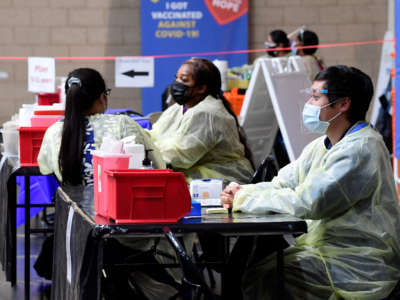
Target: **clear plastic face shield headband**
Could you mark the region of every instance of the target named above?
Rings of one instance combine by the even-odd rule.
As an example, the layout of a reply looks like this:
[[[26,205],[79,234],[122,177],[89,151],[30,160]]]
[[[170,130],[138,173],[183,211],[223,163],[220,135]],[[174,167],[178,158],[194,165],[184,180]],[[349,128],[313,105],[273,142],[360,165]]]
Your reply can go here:
[[[332,102],[327,103],[326,105],[320,106],[307,103],[308,101],[305,103],[302,112],[302,132],[310,132],[320,134],[325,134],[325,133],[329,126],[331,121],[338,117],[341,113],[340,111],[328,120],[324,121],[320,120],[320,116],[321,110],[341,100],[343,98],[340,98]],[[322,95],[328,93],[328,89],[316,89],[309,88],[301,91],[309,96],[308,98],[312,97],[317,102]]]
[[[266,49],[272,48],[274,48],[278,45],[277,44],[273,42],[266,41],[265,40],[264,45]]]

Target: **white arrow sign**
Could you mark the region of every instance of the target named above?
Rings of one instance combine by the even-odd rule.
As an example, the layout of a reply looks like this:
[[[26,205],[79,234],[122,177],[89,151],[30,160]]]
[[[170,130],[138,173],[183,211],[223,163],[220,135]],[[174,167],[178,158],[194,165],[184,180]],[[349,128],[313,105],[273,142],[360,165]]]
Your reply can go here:
[[[115,87],[154,87],[154,58],[134,57],[117,57],[115,63]]]

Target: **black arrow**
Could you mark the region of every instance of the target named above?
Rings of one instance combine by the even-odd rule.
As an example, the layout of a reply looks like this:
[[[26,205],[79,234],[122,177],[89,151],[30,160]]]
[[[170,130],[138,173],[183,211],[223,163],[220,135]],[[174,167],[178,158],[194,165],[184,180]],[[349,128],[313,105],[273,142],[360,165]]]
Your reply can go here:
[[[121,74],[134,78],[136,76],[148,76],[149,74],[149,72],[137,72],[134,70],[130,70],[132,71],[128,71]]]

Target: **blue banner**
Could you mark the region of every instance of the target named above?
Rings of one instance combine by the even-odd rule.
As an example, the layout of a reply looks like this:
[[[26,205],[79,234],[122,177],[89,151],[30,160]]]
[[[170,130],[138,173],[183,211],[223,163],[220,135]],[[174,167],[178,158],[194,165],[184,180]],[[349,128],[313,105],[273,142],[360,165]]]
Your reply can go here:
[[[141,0],[141,6],[142,56],[172,55],[165,58],[155,58],[155,84],[153,88],[142,88],[142,115],[161,110],[162,104],[161,96],[166,87],[173,81],[179,66],[192,56],[182,57],[172,57],[176,54],[183,54],[243,50],[248,48],[248,0],[197,0],[177,1],[155,0]],[[203,57],[210,59],[227,60],[230,67],[246,64],[248,60],[247,52],[243,54],[208,55]]]
[[[400,158],[400,41],[400,0],[395,0],[395,41],[396,39],[395,48],[395,76],[394,80],[395,96],[395,116],[394,114],[395,122],[395,128],[394,132],[395,142],[394,150],[396,158]]]

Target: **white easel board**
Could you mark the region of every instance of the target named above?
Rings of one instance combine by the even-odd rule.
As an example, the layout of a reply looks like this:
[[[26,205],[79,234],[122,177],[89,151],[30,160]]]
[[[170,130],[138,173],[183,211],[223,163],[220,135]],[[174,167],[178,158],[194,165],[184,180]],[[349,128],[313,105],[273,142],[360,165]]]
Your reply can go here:
[[[246,93],[239,119],[241,125],[246,133],[249,145],[253,153],[255,163],[257,167],[265,157],[270,154],[274,143],[278,128],[280,128],[282,135],[290,161],[297,159],[306,145],[319,136],[304,129],[302,125],[302,110],[309,97],[303,90],[310,87],[311,83],[306,74],[306,70],[300,56],[292,56],[287,58],[271,58],[259,59],[254,69],[248,89]]]

